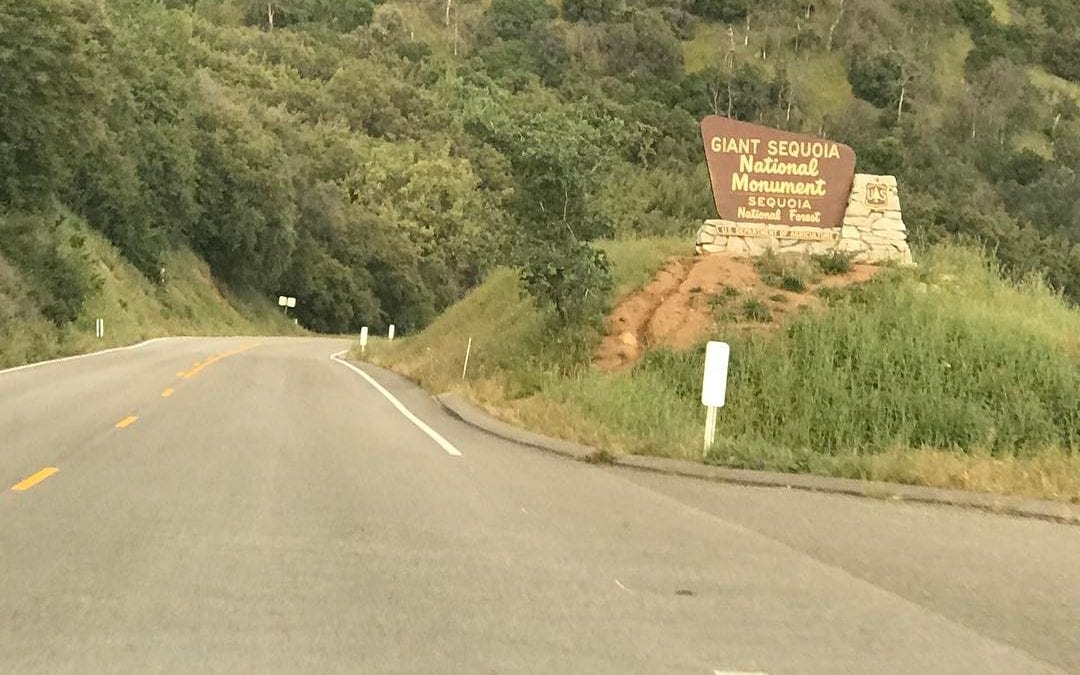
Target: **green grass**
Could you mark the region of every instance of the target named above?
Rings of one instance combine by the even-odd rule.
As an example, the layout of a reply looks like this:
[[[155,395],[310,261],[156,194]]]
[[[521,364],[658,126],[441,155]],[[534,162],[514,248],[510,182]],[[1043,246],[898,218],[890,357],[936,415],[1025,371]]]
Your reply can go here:
[[[393,367],[434,390],[445,391],[462,385],[461,369],[468,340],[473,339],[470,361],[470,380],[500,379],[515,397],[521,397],[568,370],[587,367],[599,336],[591,333],[570,336],[552,331],[547,320],[524,294],[513,270],[501,269],[495,272],[464,301],[452,306],[420,334],[391,342],[375,342],[369,351],[372,360]],[[641,239],[605,242],[602,246],[611,263],[617,296],[646,285],[671,256],[690,255],[692,249],[684,239]]]
[[[790,45],[771,45],[769,57],[764,62],[758,57],[763,33],[754,25],[749,45],[744,45],[744,26],[735,25],[736,63],[752,63],[761,67],[770,75],[774,74],[781,63],[787,68],[797,104],[809,126],[814,127],[843,114],[855,99],[848,79],[843,55],[838,51],[832,53],[804,50],[797,55]],[[697,28],[692,39],[682,42],[682,51],[685,70],[690,73],[701,71],[710,66],[720,66],[731,44],[726,25],[702,22]]]
[[[1011,24],[1012,18],[1011,8],[1008,0],[989,0],[992,10],[992,16],[997,22],[1003,25]]]
[[[1080,84],[1074,83],[1052,74],[1037,66],[1029,68],[1029,76],[1033,85],[1044,94],[1049,104],[1053,105],[1067,98],[1071,98],[1076,104],[1080,105]]]
[[[1080,313],[1034,278],[1020,283],[1005,282],[980,251],[957,247],[940,247],[922,254],[918,269],[887,269],[867,284],[828,293],[829,310],[800,313],[775,330],[737,331],[722,322],[714,338],[731,342],[733,355],[729,402],[719,418],[720,440],[707,461],[730,466],[814,473],[1080,500],[1080,326]],[[652,350],[630,371],[608,374],[589,367],[595,336],[574,341],[557,337],[518,289],[513,272],[500,271],[421,334],[392,344],[375,343],[368,356],[416,379],[433,391],[464,390],[499,417],[538,431],[587,443],[608,451],[700,459],[703,413],[698,399],[703,351]],[[656,242],[616,242],[608,247],[624,289],[647,281],[664,260]],[[469,379],[460,378],[467,337],[475,338]],[[725,311],[725,303],[718,299],[713,310]]]
[[[755,260],[755,264],[764,284],[792,292],[804,292],[809,285],[818,281],[820,274],[818,268],[812,260],[805,255],[788,253],[778,254],[770,249],[766,253]]]
[[[961,29],[934,41],[932,74],[936,82],[936,89],[941,92],[939,96],[922,98],[916,107],[916,114],[922,117],[933,127],[940,128],[954,111],[961,93],[965,90],[965,67],[967,56],[974,47],[974,43],[968,31]]]
[[[1054,155],[1053,146],[1049,139],[1042,133],[1037,130],[1027,130],[1018,133],[1011,143],[1016,150],[1028,150],[1032,152],[1046,160],[1052,160]]]
[[[168,282],[164,287],[152,283],[125,261],[116,249],[98,234],[83,225],[89,263],[101,281],[101,289],[89,297],[79,316],[72,323],[59,327],[46,320],[37,312],[26,288],[11,262],[0,258],[0,299],[6,307],[0,318],[0,368],[29,362],[133,343],[149,338],[170,335],[276,334],[300,333],[267,298],[235,293],[215,284],[205,263],[188,250],[169,253],[166,262]],[[105,321],[106,338],[95,338],[95,322],[99,317]]]
[[[730,41],[726,27],[716,23],[703,23],[701,23],[696,30],[692,39],[683,42],[682,47],[684,66],[687,73],[699,72],[712,65],[718,65],[727,51]],[[741,41],[737,44],[741,45]]]
[[[789,63],[789,77],[799,106],[810,127],[815,127],[830,119],[839,118],[855,100],[847,75],[847,71],[843,56],[839,52],[825,53],[812,53],[809,58],[792,59]]]
[[[693,248],[685,238],[673,237],[669,238],[653,238],[605,242],[600,245],[609,258],[616,287],[616,295],[619,296],[643,286],[650,281],[667,260],[674,256],[689,256],[693,254]]]

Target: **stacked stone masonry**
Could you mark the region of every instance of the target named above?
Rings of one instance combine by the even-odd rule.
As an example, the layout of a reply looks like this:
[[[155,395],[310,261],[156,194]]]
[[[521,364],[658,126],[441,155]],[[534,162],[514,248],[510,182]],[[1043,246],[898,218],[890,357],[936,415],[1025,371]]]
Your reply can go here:
[[[906,227],[903,220],[895,177],[856,174],[842,228],[788,227],[762,223],[746,223],[723,220],[707,220],[697,234],[696,249],[699,254],[723,253],[737,256],[756,257],[768,251],[819,254],[838,250],[852,254],[854,262],[869,263],[894,262],[904,265],[914,264],[907,240]]]

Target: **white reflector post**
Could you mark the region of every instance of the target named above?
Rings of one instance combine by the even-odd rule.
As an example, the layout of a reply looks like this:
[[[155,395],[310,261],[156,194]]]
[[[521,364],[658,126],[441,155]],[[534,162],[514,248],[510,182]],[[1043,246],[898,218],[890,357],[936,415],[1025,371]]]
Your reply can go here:
[[[726,402],[726,392],[729,366],[730,348],[727,343],[714,341],[707,344],[702,393],[702,403],[707,406],[719,408],[724,406]]]
[[[728,344],[714,341],[707,344],[702,391],[702,402],[707,408],[704,442],[704,456],[707,458],[710,449],[714,443],[716,435],[716,424],[717,410],[725,405],[729,364],[730,348]]]
[[[365,326],[361,328],[359,340],[362,352],[366,351],[366,346],[368,342],[368,327]]]

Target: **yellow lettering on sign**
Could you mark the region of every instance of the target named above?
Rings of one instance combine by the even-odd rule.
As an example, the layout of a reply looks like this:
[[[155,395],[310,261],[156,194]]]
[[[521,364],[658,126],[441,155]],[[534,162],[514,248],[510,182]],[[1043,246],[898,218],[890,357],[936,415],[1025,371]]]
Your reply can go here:
[[[794,158],[806,158],[829,159],[840,157],[839,149],[835,143],[823,141],[770,140],[767,147],[769,156],[778,156]]]
[[[819,160],[815,158],[805,162],[781,162],[772,157],[768,157],[758,160],[752,155],[744,154],[740,155],[739,170],[748,173],[778,175],[785,175],[806,176],[810,177],[819,175]]]
[[[721,137],[717,136],[712,138],[710,142],[710,146],[713,152],[719,153],[742,154],[757,154],[760,143],[760,139],[752,138],[739,138]]]
[[[731,191],[736,192],[762,193],[777,195],[788,195],[822,197],[826,195],[826,183],[823,178],[812,182],[784,180],[752,180],[748,173],[734,173],[732,176]]]

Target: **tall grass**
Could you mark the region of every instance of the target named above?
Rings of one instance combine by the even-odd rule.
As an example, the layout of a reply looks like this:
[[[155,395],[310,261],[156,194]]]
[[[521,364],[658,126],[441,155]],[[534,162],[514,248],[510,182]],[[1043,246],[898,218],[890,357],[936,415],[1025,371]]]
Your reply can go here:
[[[471,381],[498,378],[504,383],[506,396],[519,399],[541,391],[546,385],[569,375],[587,371],[600,336],[596,326],[586,326],[570,332],[555,329],[551,321],[536,308],[518,284],[516,271],[500,268],[464,300],[448,309],[421,333],[391,342],[374,341],[367,356],[373,361],[393,368],[433,390],[444,391],[463,386],[462,369],[467,343],[472,339],[469,373]],[[611,264],[617,297],[645,285],[672,255],[690,255],[691,250],[686,240],[656,238],[606,242],[601,245]]]
[[[924,253],[918,270],[888,269],[867,284],[828,294],[828,309],[800,314],[774,330],[748,332],[720,322],[711,337],[732,344],[732,367],[727,406],[719,415],[719,439],[707,461],[738,467],[807,472],[1080,499],[1080,313],[1036,279],[1007,283],[979,250],[943,246]],[[467,388],[497,414],[542,431],[618,451],[700,459],[703,412],[699,399],[704,349],[650,351],[632,371],[610,375],[588,367],[589,349],[553,353],[544,320],[517,292],[511,272],[501,272],[418,337],[375,349],[378,362],[411,372],[431,389]],[[644,264],[649,273],[622,271],[619,276],[643,284],[663,261],[644,254],[648,245],[614,244],[611,258],[625,267]],[[474,334],[474,370],[463,384],[460,367],[468,334]]]
[[[719,426],[721,434],[737,438],[761,439],[775,445],[827,454],[875,452],[894,447],[927,447],[956,450],[986,449],[996,455],[1031,454],[1053,446],[1080,451],[1080,362],[1038,335],[1015,334],[996,325],[974,326],[911,295],[875,294],[868,305],[852,304],[836,307],[832,312],[798,320],[777,335],[731,336],[733,355],[729,403]],[[699,350],[680,354],[665,352],[651,353],[639,368],[667,380],[672,388],[692,405],[703,367]]]

